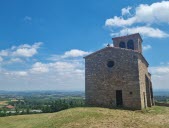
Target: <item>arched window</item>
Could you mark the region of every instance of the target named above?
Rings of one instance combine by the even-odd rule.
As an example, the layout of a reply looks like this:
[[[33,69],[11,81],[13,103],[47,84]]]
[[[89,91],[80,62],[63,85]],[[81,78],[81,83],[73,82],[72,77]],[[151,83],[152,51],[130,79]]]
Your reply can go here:
[[[126,48],[125,42],[120,42],[119,47],[122,48]]]
[[[130,49],[134,50],[134,44],[133,40],[129,40],[127,43],[127,48]]]

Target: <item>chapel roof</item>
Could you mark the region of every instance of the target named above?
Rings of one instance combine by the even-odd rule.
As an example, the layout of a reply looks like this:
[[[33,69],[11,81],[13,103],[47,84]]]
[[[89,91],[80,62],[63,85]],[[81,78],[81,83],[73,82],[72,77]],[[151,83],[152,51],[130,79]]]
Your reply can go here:
[[[145,63],[147,66],[148,68],[149,64],[145,58],[142,54],[142,53],[139,52],[135,50],[127,49],[123,48],[115,47],[108,46],[108,47],[103,48],[88,55],[83,58],[85,59],[89,58],[97,54],[98,53],[103,52],[109,49],[115,50],[119,50],[132,52],[138,54]]]
[[[112,38],[112,40],[116,40],[126,38],[130,38],[137,37],[142,41],[143,41],[139,33],[134,33],[136,34],[133,34],[122,36]]]

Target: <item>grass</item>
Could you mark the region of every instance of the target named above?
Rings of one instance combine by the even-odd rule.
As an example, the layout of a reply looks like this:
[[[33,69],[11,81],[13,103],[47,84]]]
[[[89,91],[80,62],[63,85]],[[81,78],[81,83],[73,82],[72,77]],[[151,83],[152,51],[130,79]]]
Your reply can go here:
[[[157,107],[150,108],[146,110],[140,111],[119,110],[115,109],[99,108],[76,108],[63,111],[56,113],[43,114],[33,115],[28,115],[16,116],[6,117],[0,118],[0,127],[5,128],[128,128],[160,128],[169,128],[169,108],[156,106]]]
[[[149,114],[147,113],[155,115],[164,114],[168,113],[169,115],[169,108],[167,107],[156,106],[154,107],[145,109],[140,112],[147,114]]]

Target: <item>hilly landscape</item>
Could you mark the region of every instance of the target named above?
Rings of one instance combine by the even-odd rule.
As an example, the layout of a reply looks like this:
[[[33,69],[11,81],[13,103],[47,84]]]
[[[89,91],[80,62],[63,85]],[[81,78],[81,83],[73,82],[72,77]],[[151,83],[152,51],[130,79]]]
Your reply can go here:
[[[154,106],[156,107],[149,108],[145,110],[139,111],[124,110],[116,109],[100,108],[92,107],[94,108],[88,107],[74,108],[62,111],[55,113],[42,114],[28,115],[24,115],[5,117],[1,117],[0,120],[0,127],[3,128],[128,128],[126,127],[133,128],[169,128],[169,107],[164,107]]]

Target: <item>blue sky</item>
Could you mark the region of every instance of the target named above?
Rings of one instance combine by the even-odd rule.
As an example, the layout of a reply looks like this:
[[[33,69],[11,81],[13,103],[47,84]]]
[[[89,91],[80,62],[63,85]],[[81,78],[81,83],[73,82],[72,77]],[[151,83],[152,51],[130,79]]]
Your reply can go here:
[[[84,63],[83,56],[102,48],[108,43],[112,43],[111,38],[116,36],[130,34],[137,32],[141,34],[143,39],[144,55],[150,65],[149,69],[152,74],[152,77],[155,89],[169,89],[168,81],[169,73],[169,58],[168,54],[169,50],[169,18],[168,14],[169,10],[169,1],[145,0],[120,0],[116,1],[110,0],[105,1],[101,0],[44,0],[6,0],[0,2],[0,82],[0,89],[3,90],[84,90]]]

